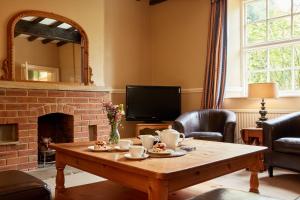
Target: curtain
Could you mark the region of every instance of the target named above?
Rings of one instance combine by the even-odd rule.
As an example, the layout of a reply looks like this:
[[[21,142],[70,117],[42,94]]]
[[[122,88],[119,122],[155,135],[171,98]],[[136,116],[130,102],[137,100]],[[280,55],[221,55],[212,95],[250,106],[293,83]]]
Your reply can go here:
[[[227,47],[227,0],[211,0],[210,22],[209,31],[208,46],[206,64],[206,69],[205,73],[203,94],[202,103],[202,109],[217,109],[222,108],[224,98],[224,94],[226,77],[226,69]]]

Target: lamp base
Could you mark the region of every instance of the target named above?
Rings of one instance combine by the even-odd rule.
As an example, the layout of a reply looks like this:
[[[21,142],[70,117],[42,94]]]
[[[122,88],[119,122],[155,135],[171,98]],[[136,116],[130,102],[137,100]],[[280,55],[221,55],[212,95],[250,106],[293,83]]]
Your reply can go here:
[[[262,128],[264,126],[262,126],[264,121],[259,120],[257,121],[256,122],[256,128]]]
[[[262,128],[263,122],[269,119],[267,117],[266,119],[267,112],[266,110],[264,98],[262,98],[261,105],[261,110],[259,111],[260,117],[258,121],[256,121],[257,127],[258,128]]]

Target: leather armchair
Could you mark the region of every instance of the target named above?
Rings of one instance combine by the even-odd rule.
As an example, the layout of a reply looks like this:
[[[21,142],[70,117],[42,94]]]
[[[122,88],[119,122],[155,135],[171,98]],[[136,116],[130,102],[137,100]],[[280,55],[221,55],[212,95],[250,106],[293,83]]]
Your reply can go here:
[[[0,172],[0,199],[3,200],[51,200],[51,193],[46,183],[24,172],[15,170],[7,170],[9,171],[4,171]]]
[[[269,147],[269,152],[265,153],[264,162],[268,169],[269,175],[271,178],[273,175],[273,167],[279,167],[296,171],[300,171],[300,112],[296,112],[282,116],[276,119],[270,120],[263,123],[263,142],[265,146]]]
[[[227,110],[205,109],[203,110],[199,110],[185,113],[180,116],[174,121],[173,128],[180,132],[184,133],[186,137],[193,137],[196,139],[210,140],[213,141],[227,142],[234,143],[234,134],[236,123],[236,115],[232,112]]]

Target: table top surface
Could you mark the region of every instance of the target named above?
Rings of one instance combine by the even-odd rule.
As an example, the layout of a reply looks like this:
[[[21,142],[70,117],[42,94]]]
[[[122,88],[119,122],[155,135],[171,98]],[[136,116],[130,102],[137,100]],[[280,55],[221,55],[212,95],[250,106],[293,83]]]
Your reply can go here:
[[[112,151],[110,152],[91,152],[87,147],[94,144],[94,142],[63,143],[59,144],[51,144],[51,148],[56,149],[58,154],[61,153],[82,159],[93,161],[93,162],[107,165],[122,169],[126,169],[130,172],[159,177],[169,177],[177,173],[193,169],[198,169],[202,167],[211,167],[216,164],[240,157],[245,157],[265,151],[267,147],[227,143],[206,141],[202,140],[191,140],[184,141],[184,145],[196,147],[196,150],[187,153],[185,156],[169,158],[150,158],[143,160],[135,161],[126,159],[124,156],[125,152]],[[135,138],[135,143],[139,142]]]

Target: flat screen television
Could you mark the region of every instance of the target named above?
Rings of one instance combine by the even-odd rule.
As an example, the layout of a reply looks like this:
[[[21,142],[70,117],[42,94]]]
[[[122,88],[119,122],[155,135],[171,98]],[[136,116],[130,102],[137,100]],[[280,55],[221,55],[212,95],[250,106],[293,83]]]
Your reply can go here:
[[[130,85],[126,85],[126,121],[142,121],[149,122],[168,121],[172,121],[176,119],[181,113],[181,87],[177,86],[146,86]]]

